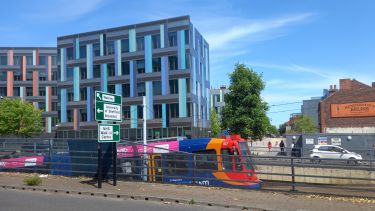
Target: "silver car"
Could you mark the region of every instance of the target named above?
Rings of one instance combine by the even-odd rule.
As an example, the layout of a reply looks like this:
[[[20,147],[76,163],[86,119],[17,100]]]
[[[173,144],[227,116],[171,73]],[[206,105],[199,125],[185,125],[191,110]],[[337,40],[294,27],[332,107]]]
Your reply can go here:
[[[310,151],[310,158],[311,158],[313,162],[320,162],[320,159],[328,159],[345,160],[350,164],[355,164],[359,163],[360,160],[362,160],[362,156],[360,154],[353,152],[351,152],[338,146],[332,145],[315,145],[313,150]]]

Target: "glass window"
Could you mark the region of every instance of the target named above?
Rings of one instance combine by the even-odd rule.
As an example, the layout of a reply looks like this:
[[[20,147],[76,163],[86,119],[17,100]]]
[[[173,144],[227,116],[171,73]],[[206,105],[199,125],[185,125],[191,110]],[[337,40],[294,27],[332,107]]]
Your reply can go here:
[[[100,56],[100,44],[98,43],[94,43],[93,46],[93,56],[96,57]]]
[[[115,85],[108,85],[107,88],[108,93],[116,94],[114,93],[116,93],[115,89]]]
[[[125,97],[130,97],[130,84],[122,84],[122,96]]]
[[[72,89],[68,89],[67,92],[67,96],[68,100],[67,98],[68,102],[70,102],[74,100],[74,94]]]
[[[163,154],[164,158],[165,157],[167,169],[166,168],[168,176],[169,175],[178,174],[187,174],[189,170],[188,161],[189,163],[189,155],[183,154]]]
[[[80,74],[80,79],[82,80],[87,79],[87,68],[85,67],[81,67],[79,68]]]
[[[74,58],[73,47],[70,47],[66,49],[67,55],[67,60],[73,60]]]
[[[144,49],[144,37],[137,37],[136,39],[137,51],[143,51]]]
[[[86,47],[87,46],[83,45],[79,47],[79,54],[80,52],[79,58],[81,59],[86,58]]]
[[[51,59],[52,65],[57,65],[57,56],[51,56]]]
[[[45,70],[41,70],[43,71],[39,71],[39,80],[42,81],[46,81],[47,77],[46,76],[47,74]]]
[[[170,71],[174,70],[178,70],[178,60],[177,56],[170,56],[168,57],[169,69]]]
[[[194,152],[195,158],[195,169],[204,170],[218,170],[217,156],[215,150],[204,150],[206,151],[202,151]],[[203,171],[197,171],[197,173],[201,172]]]
[[[169,47],[176,46],[177,46],[177,32],[169,32],[168,35],[168,39]]]
[[[52,71],[52,80],[57,80],[58,75],[57,71]],[[59,68],[58,67],[58,69],[59,69]]]
[[[26,65],[33,65],[33,56],[26,56]]]
[[[22,56],[15,56],[13,57],[14,63],[14,65],[21,65],[22,61]]]
[[[39,102],[39,110],[41,110],[45,111],[46,107],[46,106],[45,102]]]
[[[100,65],[94,65],[93,68],[93,78],[100,78],[101,76],[101,69]]]
[[[137,68],[137,72],[140,73],[145,73],[145,61],[143,60],[137,60],[136,62]]]
[[[185,55],[186,69],[190,69],[190,55],[188,54]]]
[[[80,109],[80,113],[79,111],[80,115],[80,120],[78,121],[82,122],[86,122],[87,118],[87,114],[86,109]]]
[[[145,96],[145,83],[143,82],[141,83],[137,83],[137,92],[138,96]]]
[[[154,81],[152,82],[153,90],[153,94],[154,96],[163,94],[161,92],[161,81]]]
[[[28,70],[26,73],[26,79],[27,81],[31,81],[33,79],[32,72],[33,71]]]
[[[122,69],[122,75],[129,75],[130,73],[130,62],[128,61],[123,61],[121,65]]]
[[[169,86],[170,94],[178,94],[178,80],[176,79],[172,80],[169,80]]]
[[[130,119],[130,112],[131,114],[130,110],[130,106],[123,106],[123,118],[126,119]]]
[[[115,48],[114,41],[107,41],[107,55],[113,55],[115,52]]]
[[[161,72],[161,59],[160,57],[158,58],[153,58],[152,61],[152,66],[153,72]]]
[[[33,96],[33,88],[31,87],[26,87],[26,96]]]
[[[222,149],[221,151],[222,163],[223,171],[233,171],[233,165],[232,161],[233,153],[231,153],[229,149]]]
[[[14,72],[14,81],[21,81],[21,71],[17,70],[15,71]]]
[[[39,96],[46,96],[46,92],[45,87],[39,87]]]
[[[154,35],[152,35],[152,45],[153,49],[161,48],[160,47],[160,35],[158,34]]]
[[[7,87],[0,87],[0,96],[7,96]]]
[[[129,40],[128,39],[125,39],[121,40],[121,51],[122,53],[126,53],[129,52]]]
[[[72,80],[73,80],[74,76],[74,69],[70,67],[69,67],[65,70],[67,70],[66,79],[67,81]]]
[[[7,81],[7,72],[5,71],[1,71],[0,74],[0,81]]]
[[[173,118],[178,118],[179,116],[179,105],[177,104],[170,104],[170,117]]]
[[[115,76],[115,64],[114,63],[111,63],[107,64],[107,71],[108,77],[111,77]]]
[[[0,58],[0,65],[6,66],[8,62],[7,61],[7,56],[5,55],[1,55]]]
[[[187,103],[186,105],[187,111],[187,117],[191,117],[191,103]]]
[[[188,45],[189,43],[190,38],[189,34],[189,30],[185,30],[184,33],[185,31],[185,44]]]
[[[141,106],[137,106],[137,115],[138,119],[143,119],[143,107]],[[142,136],[142,133],[141,134]]]
[[[190,91],[190,78],[186,78],[186,93],[189,93]]]
[[[154,119],[161,119],[162,117],[162,105],[160,104],[156,105],[154,105],[153,108]]]

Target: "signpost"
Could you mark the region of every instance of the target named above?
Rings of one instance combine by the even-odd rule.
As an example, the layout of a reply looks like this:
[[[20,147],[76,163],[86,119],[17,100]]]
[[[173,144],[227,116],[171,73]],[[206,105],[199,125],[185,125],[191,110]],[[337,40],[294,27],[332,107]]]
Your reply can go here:
[[[108,124],[107,125],[107,121],[116,122],[122,122],[122,96],[104,92],[96,91],[95,94],[95,120],[100,122],[98,125],[98,188],[101,188],[102,172],[102,165],[101,158],[102,160],[101,149],[101,143],[112,143],[112,154],[113,176],[113,184],[115,187],[117,182],[116,173],[117,149],[116,142],[120,142],[120,124]],[[106,123],[101,123],[101,121],[105,121]]]

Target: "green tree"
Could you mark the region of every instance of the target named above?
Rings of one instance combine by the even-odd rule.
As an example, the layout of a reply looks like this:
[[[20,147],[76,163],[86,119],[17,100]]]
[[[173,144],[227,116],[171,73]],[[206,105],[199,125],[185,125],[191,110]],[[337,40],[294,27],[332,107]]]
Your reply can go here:
[[[294,124],[293,131],[297,133],[310,133],[317,132],[317,127],[314,125],[313,121],[310,117],[306,116],[302,116],[302,117],[295,121]]]
[[[284,123],[280,125],[279,126],[278,130],[280,135],[284,135],[286,132],[286,130],[287,122]]]
[[[267,104],[263,101],[260,95],[262,90],[265,88],[265,84],[262,79],[262,76],[247,67],[243,64],[236,64],[234,72],[230,74],[230,84],[229,88],[230,92],[225,97],[225,105],[222,111],[222,128],[229,128],[232,133],[240,134],[242,138],[247,138],[250,136],[254,139],[262,139],[264,135],[266,135],[270,126],[269,118],[265,115],[268,108]]]
[[[12,99],[6,98],[0,100],[0,135],[13,135],[26,137],[30,137],[38,134],[42,132],[42,120],[41,116],[42,110],[36,110],[31,103],[25,102],[20,99]]]
[[[270,125],[268,131],[268,135],[273,135],[278,136],[279,134],[279,132],[276,126],[272,125]]]
[[[214,108],[212,108],[211,111],[210,117],[211,129],[212,137],[219,137],[221,132],[221,129],[219,121],[217,117],[217,116],[216,112]]]

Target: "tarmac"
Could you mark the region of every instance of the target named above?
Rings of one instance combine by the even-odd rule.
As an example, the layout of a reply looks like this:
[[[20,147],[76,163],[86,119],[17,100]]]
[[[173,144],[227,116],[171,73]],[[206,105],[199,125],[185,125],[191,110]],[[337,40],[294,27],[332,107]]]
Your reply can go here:
[[[118,198],[147,201],[157,201],[161,203],[179,203],[188,204],[192,206],[199,205],[216,207],[220,210],[224,210],[228,208],[243,210],[315,210],[335,211],[338,210],[342,211],[351,210],[375,210],[375,199],[363,198],[338,197],[286,192],[239,189],[232,189],[216,187],[208,187],[166,184],[124,181],[118,181],[117,186],[113,186],[110,182],[104,182],[101,189],[97,189],[97,183],[90,178],[79,177],[79,178],[46,175],[42,175],[42,184],[38,186],[26,186],[23,181],[27,177],[32,174],[18,173],[8,173],[2,172],[0,175],[0,188],[11,191],[12,189],[28,191],[34,191],[49,192],[57,194],[73,194],[93,196]]]

